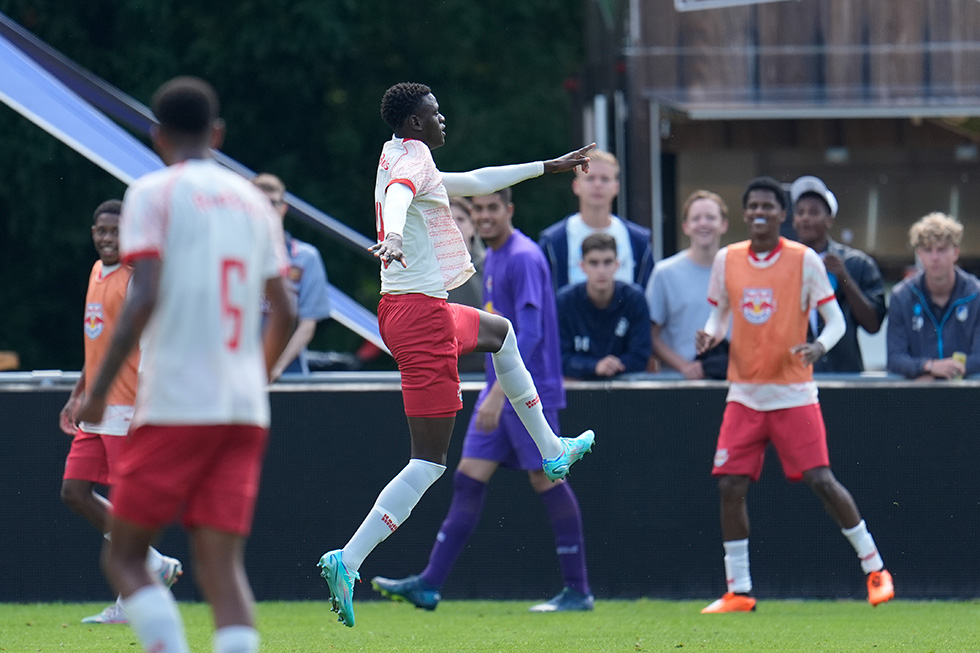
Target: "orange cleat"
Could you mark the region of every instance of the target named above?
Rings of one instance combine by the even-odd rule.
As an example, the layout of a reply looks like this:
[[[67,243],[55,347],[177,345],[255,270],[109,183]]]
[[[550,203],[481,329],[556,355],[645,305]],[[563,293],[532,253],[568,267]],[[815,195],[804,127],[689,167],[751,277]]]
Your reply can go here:
[[[701,610],[701,614],[707,614],[737,612],[748,612],[756,610],[756,599],[746,594],[740,594],[732,592],[728,592],[720,598]]]
[[[894,589],[892,577],[887,570],[882,569],[879,571],[875,571],[868,574],[867,578],[868,600],[871,605],[875,607],[894,598]]]

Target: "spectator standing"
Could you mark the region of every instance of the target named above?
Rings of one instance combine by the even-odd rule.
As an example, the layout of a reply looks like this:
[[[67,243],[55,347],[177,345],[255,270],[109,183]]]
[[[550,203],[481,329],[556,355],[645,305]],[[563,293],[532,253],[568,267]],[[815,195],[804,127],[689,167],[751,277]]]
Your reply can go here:
[[[958,378],[980,372],[980,280],[957,266],[963,232],[963,225],[950,216],[940,213],[930,213],[919,220],[910,228],[910,243],[921,266],[920,271],[896,285],[892,293],[887,332],[887,363],[889,371],[909,378],[927,381]]]
[[[743,218],[749,228],[750,239],[722,248],[715,257],[709,287],[709,300],[715,306],[703,330],[696,335],[699,354],[722,340],[732,320],[729,371],[730,386],[711,473],[718,479],[727,592],[702,610],[702,614],[755,611],[749,563],[749,519],[746,499],[750,481],[759,480],[768,443],[774,444],[787,479],[807,483],[855,550],[866,578],[868,601],[875,606],[894,597],[893,583],[853,498],[830,470],[825,428],[810,365],[838,342],[846,326],[820,259],[812,249],[780,237],[780,227],[785,220],[787,199],[780,183],[770,177],[752,179],[743,195]],[[807,315],[812,308],[818,308],[827,326],[815,342],[806,343]]]
[[[634,283],[645,289],[654,265],[650,230],[613,214],[612,206],[620,188],[620,165],[615,156],[608,152],[597,150],[590,153],[591,162],[588,171],[576,170],[571,189],[579,201],[579,210],[542,231],[539,237],[539,243],[545,252],[551,266],[553,281],[559,290],[567,285],[585,282],[585,274],[580,265],[582,243],[588,235],[599,232],[610,234],[616,241],[620,265],[616,273],[616,279],[628,283]]]
[[[322,257],[316,247],[295,238],[284,231],[289,264],[288,279],[296,300],[298,323],[282,355],[274,367],[272,378],[277,379],[283,374],[309,374],[308,353],[307,347],[315,335],[318,322],[328,318],[331,312],[327,277]],[[260,173],[252,181],[268,198],[283,222],[288,209],[285,197],[286,187],[279,177],[268,173]]]
[[[491,477],[500,465],[526,471],[532,488],[543,502],[553,530],[565,588],[551,600],[531,607],[532,612],[591,610],[594,604],[587,578],[581,511],[571,487],[565,480],[551,481],[543,473],[537,448],[502,392],[492,365],[487,366],[487,384],[477,400],[463,443],[462,456],[454,476],[453,500],[432,549],[427,568],[420,574],[397,580],[375,577],[371,584],[384,595],[407,601],[418,607],[433,611],[441,598],[439,591],[478,523]],[[512,320],[519,347],[543,402],[547,419],[559,434],[558,411],[565,406],[555,299],[547,263],[538,245],[513,226],[514,207],[509,187],[491,195],[473,198],[473,212],[481,235],[489,247],[486,258],[484,295],[486,309]]]
[[[76,414],[101,365],[119,320],[133,268],[120,262],[119,251],[119,222],[122,204],[119,200],[108,200],[95,208],[92,238],[99,257],[90,273],[83,324],[85,364],[66,404],[60,414],[60,429],[74,438],[66,460],[61,492],[62,502],[90,522],[101,534],[108,535],[110,502],[96,491],[96,485],[111,486],[115,479],[115,470],[130,427],[136,395],[139,352],[134,350],[127,359],[118,378],[110,389],[105,418],[99,423],[77,422]],[[150,573],[157,576],[168,588],[174,584],[183,571],[179,560],[162,555],[151,545],[146,563]],[[117,601],[97,614],[83,618],[82,624],[127,624],[120,595]]]
[[[720,245],[721,238],[728,228],[728,208],[720,196],[708,190],[697,190],[686,198],[682,211],[682,230],[689,240],[689,247],[658,263],[646,288],[646,298],[650,310],[653,351],[665,368],[680,372],[687,379],[724,378],[727,370],[727,346],[720,346],[710,351],[721,351],[721,355],[709,355],[707,361],[697,357],[695,349],[695,337],[708,318],[711,308],[707,300],[707,292],[712,263]]]
[[[608,378],[622,373],[644,371],[651,353],[650,322],[649,311],[642,291],[634,284],[617,280],[615,274],[620,264],[617,258],[617,242],[610,234],[596,233],[586,237],[581,246],[581,265],[587,281],[562,288],[557,299],[561,341],[563,374],[568,378],[581,379]]]
[[[794,181],[791,187],[791,196],[794,208],[793,225],[799,241],[815,250],[824,262],[830,283],[845,318],[846,332],[838,344],[814,363],[813,372],[860,372],[865,370],[857,335],[859,326],[870,334],[878,333],[886,312],[884,288],[880,271],[874,260],[866,253],[835,241],[829,236],[838,212],[838,201],[822,180],[813,176],[802,176]],[[825,325],[816,310],[810,313],[808,341],[812,342]]]
[[[213,643],[215,653],[256,653],[260,638],[254,627],[254,600],[244,568],[245,539],[251,527],[269,424],[268,379],[292,331],[295,312],[284,278],[287,264],[281,224],[265,197],[245,179],[215,163],[210,152],[220,147],[225,126],[218,116],[218,98],[211,85],[197,78],[179,77],[164,84],[153,96],[152,109],[160,124],[152,132],[154,146],[168,167],[140,177],[126,192],[120,231],[122,261],[133,263],[132,286],[108,351],[78,415],[80,421],[101,421],[112,382],[137,342],[144,334],[138,401],[112,493],[113,511],[111,535],[103,557],[107,578],[120,595],[131,625],[146,653],[185,653],[189,651],[177,605],[169,591],[153,581],[144,564],[150,544],[178,515],[190,534],[197,582],[211,606],[215,627]],[[263,291],[271,309],[262,339],[261,302]]]

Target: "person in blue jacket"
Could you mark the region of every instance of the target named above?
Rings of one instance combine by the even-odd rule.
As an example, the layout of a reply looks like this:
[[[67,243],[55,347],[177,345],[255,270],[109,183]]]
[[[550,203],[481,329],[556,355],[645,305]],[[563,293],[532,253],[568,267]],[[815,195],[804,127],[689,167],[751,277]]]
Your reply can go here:
[[[566,377],[576,379],[608,378],[622,373],[645,371],[652,349],[649,310],[643,291],[636,285],[616,280],[615,275],[620,265],[617,256],[617,242],[610,234],[596,233],[585,238],[581,246],[582,256],[581,266],[586,276],[585,282],[565,287],[558,294],[557,301],[563,372]]]
[[[585,276],[580,264],[581,245],[585,238],[592,233],[606,233],[614,237],[617,245],[620,264],[615,276],[620,281],[637,284],[641,288],[645,288],[654,266],[650,229],[612,214],[612,205],[620,190],[619,180],[620,168],[618,160],[609,152],[595,150],[589,153],[591,161],[588,173],[577,170],[571,187],[579,202],[579,211],[566,217],[542,231],[539,236],[539,244],[544,251],[551,267],[552,277],[556,289],[560,290],[567,285],[584,282]]]
[[[288,284],[294,294],[298,314],[296,327],[284,350],[272,369],[271,376],[273,380],[279,379],[284,373],[309,375],[308,347],[314,336],[319,322],[328,319],[331,314],[328,278],[321,255],[315,246],[295,238],[287,231],[284,232],[289,265],[288,274]],[[286,187],[280,178],[270,173],[259,173],[251,182],[268,197],[274,209],[284,222],[288,207],[285,197]]]
[[[888,311],[887,348],[887,366],[889,371],[916,380],[954,379],[980,372],[980,279],[957,267],[963,231],[963,225],[952,217],[936,212],[922,218],[910,228],[910,241],[921,267],[918,272],[895,286]]]

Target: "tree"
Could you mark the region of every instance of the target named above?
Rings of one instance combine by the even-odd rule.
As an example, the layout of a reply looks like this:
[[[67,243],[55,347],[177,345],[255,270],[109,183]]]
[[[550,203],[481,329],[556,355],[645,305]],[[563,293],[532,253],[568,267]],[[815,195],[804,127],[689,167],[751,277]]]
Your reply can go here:
[[[447,118],[448,144],[435,154],[441,168],[451,170],[555,156],[581,144],[571,141],[571,101],[561,84],[582,67],[582,3],[558,0],[489,4],[456,0],[419,4],[348,0],[283,2],[250,0],[186,3],[174,0],[79,3],[68,12],[54,0],[0,0],[0,10],[75,61],[146,104],[158,84],[177,74],[195,74],[211,81],[221,95],[228,134],[223,151],[251,168],[279,174],[294,193],[368,236],[374,231],[373,194],[374,173],[380,146],[391,135],[377,114],[382,93],[397,81],[420,81],[433,87]],[[0,330],[0,349],[19,350],[24,368],[78,369],[83,359],[79,332],[86,275],[94,256],[88,231],[94,207],[109,196],[120,197],[125,189],[101,170],[11,112],[0,107],[0,213],[4,226],[0,295],[8,314]],[[320,232],[287,220],[287,228],[320,248],[332,281],[369,307],[375,305],[378,289],[377,266],[365,257],[340,247]],[[568,178],[554,177],[517,189],[517,225],[531,235],[574,208]],[[357,340],[335,327],[318,331],[315,348],[353,349]]]

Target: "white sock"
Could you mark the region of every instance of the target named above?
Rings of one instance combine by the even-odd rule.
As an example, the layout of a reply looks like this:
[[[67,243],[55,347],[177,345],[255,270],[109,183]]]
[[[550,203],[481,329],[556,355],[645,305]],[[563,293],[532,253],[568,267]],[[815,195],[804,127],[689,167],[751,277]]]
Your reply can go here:
[[[147,569],[154,578],[158,577],[162,571],[165,563],[165,557],[157,550],[151,546],[148,551],[146,562]],[[111,534],[107,531],[104,535],[104,539],[111,542]],[[117,601],[121,606],[122,597],[117,595]]]
[[[859,558],[863,572],[866,574],[883,569],[883,562],[879,554],[872,536],[868,531],[864,520],[861,520],[857,525],[849,529],[843,529],[841,531],[851,544]]]
[[[748,539],[724,542],[725,555],[724,559],[728,591],[739,593],[751,593],[752,585],[749,569],[749,560]]]
[[[527,430],[544,459],[553,459],[563,452],[561,443],[546,420],[540,400],[532,378],[527,370],[519,351],[513,327],[508,322],[508,332],[500,350],[491,355],[498,383],[514,407],[517,415]]]
[[[258,633],[253,627],[242,625],[224,627],[215,631],[213,637],[213,653],[258,653],[260,639]]]
[[[148,551],[146,562],[147,570],[156,578],[162,572],[165,565],[165,557],[157,550],[151,546]]]
[[[184,634],[183,624],[175,601],[171,593],[160,585],[153,584],[140,588],[129,597],[122,600],[123,609],[144,650],[156,653],[190,653]]]
[[[146,560],[146,565],[148,570],[152,576],[157,576],[162,572],[164,567],[166,558],[157,550],[151,546],[149,548]],[[107,532],[104,535],[104,539],[111,542],[111,533]]]
[[[349,571],[357,571],[365,559],[374,548],[394,532],[409,516],[412,510],[425,492],[445,471],[445,466],[419,459],[410,459],[408,463],[386,486],[379,495],[372,509],[342,551],[342,559]]]

